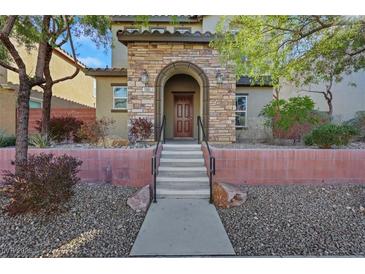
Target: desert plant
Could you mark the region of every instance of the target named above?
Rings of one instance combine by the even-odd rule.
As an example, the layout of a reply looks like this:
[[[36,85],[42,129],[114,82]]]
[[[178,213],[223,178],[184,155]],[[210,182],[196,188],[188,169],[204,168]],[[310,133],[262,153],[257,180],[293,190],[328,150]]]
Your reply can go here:
[[[28,161],[21,164],[20,168],[17,173],[5,171],[3,179],[7,187],[5,189],[5,195],[11,200],[5,207],[5,211],[12,215],[33,212],[37,212],[41,211],[47,213],[51,213],[64,208],[66,203],[73,196],[73,186],[80,181],[77,175],[79,167],[83,162],[73,157],[66,155],[55,157],[51,154],[42,154],[36,155],[30,155]]]
[[[71,116],[62,116],[60,117],[52,117],[50,121],[49,128],[49,134],[51,139],[59,143],[64,141],[68,142],[77,138],[76,135],[79,130],[83,124],[83,121]],[[37,124],[36,129],[40,132],[41,132],[42,126],[41,121],[37,121]]]
[[[147,139],[151,136],[152,132],[153,125],[152,122],[145,118],[143,118],[139,117],[139,118],[129,120],[131,125],[129,131],[129,137],[128,135],[129,140],[131,143],[135,143],[137,141],[143,141]]]
[[[315,113],[314,107],[315,105],[313,100],[308,96],[289,98],[288,100],[281,99],[277,100],[272,100],[269,104],[265,105],[260,114],[260,116],[264,116],[265,120],[265,125],[272,128],[275,137],[293,139],[294,142],[301,139],[304,134],[309,132],[313,126],[319,123],[319,117]]]
[[[314,129],[311,134],[312,136],[313,144],[315,144],[322,148],[328,149],[335,145],[338,146],[347,145],[352,137],[358,134],[358,130],[352,126],[348,125],[324,124]]]
[[[35,147],[40,148],[44,148],[49,146],[49,142],[48,142],[47,138],[38,133],[37,134],[31,135],[29,139],[29,144]]]
[[[303,137],[304,143],[306,146],[312,146],[314,144],[313,139],[313,137],[311,133],[309,133]]]
[[[353,126],[354,127],[359,130],[359,136],[361,141],[365,141],[365,111],[358,111],[355,115],[355,117],[345,122],[344,124]]]
[[[5,131],[1,130],[0,131],[0,147],[16,146],[15,145],[16,140],[15,136],[11,136],[6,134]]]
[[[104,117],[100,119],[93,122],[89,124],[83,124],[78,131],[75,136],[75,140],[82,142],[86,142],[94,144],[97,144],[101,142],[104,147],[106,147],[106,137],[108,136],[110,128],[115,122],[115,120],[108,118]]]

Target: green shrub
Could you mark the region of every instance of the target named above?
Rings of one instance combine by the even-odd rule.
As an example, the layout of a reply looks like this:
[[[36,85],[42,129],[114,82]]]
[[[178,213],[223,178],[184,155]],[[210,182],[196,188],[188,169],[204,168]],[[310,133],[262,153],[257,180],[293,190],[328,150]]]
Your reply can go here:
[[[42,135],[38,133],[38,134],[31,135],[29,138],[29,144],[38,148],[44,148],[49,146],[49,143],[46,138],[42,136]]]
[[[359,134],[360,140],[365,141],[365,111],[358,111],[355,116],[355,117],[345,122],[346,125],[350,125],[356,128],[359,132]]]
[[[7,135],[4,131],[0,130],[0,147],[16,146],[15,145],[16,140],[15,136],[11,136]]]
[[[27,162],[19,166],[19,172],[16,174],[5,170],[3,179],[8,187],[5,190],[5,195],[11,200],[5,207],[5,211],[12,215],[33,212],[37,212],[41,211],[46,213],[50,213],[62,209],[73,194],[73,186],[81,180],[77,177],[78,169],[82,162],[73,157],[66,155],[55,157],[51,154],[41,154],[37,155],[30,155]]]
[[[50,121],[49,128],[49,134],[51,139],[59,143],[61,142],[68,141],[66,142],[72,141],[77,138],[77,133],[83,124],[83,121],[71,116],[65,116],[61,117],[52,117]],[[41,132],[42,124],[41,126],[41,121],[37,121],[37,127],[36,127],[39,132]]]
[[[304,136],[304,144],[307,146],[312,146],[314,144],[313,139],[313,137],[311,133],[310,133]]]
[[[288,100],[281,99],[272,101],[261,110],[260,115],[265,117],[265,125],[272,128],[274,137],[297,140],[300,140],[302,136],[310,131],[314,125],[319,123],[320,119],[314,109],[315,105],[313,100],[308,96],[301,97],[293,97]]]
[[[352,126],[348,125],[325,124],[320,126],[312,131],[311,136],[312,134],[313,143],[317,145],[321,148],[330,148],[335,145],[338,146],[347,145],[352,137],[358,134],[358,130]]]

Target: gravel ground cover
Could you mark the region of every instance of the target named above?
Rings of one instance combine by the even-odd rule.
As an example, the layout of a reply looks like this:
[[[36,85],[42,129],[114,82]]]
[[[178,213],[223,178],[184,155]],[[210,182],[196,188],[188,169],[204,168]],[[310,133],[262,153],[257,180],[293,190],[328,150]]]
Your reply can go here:
[[[261,148],[270,149],[318,149],[318,147],[316,146],[306,146],[302,144],[294,144],[296,145],[286,143],[281,145],[265,143],[253,143],[237,142],[239,143],[225,144],[212,144],[213,147],[220,148],[241,149],[263,149]],[[353,142],[345,146],[333,147],[335,149],[365,149],[365,142]]]
[[[365,186],[359,185],[293,186],[289,186],[254,186],[248,187],[248,199],[242,206],[229,209],[217,209],[237,255],[242,256],[365,256]]]
[[[126,200],[137,190],[133,188],[128,188],[109,185],[95,185],[81,184],[76,186],[76,194],[69,203],[70,210],[50,217],[45,216],[27,215],[11,217],[0,211],[0,257],[124,257],[128,255],[144,219],[145,213],[136,213],[126,205]],[[6,199],[0,190],[0,208],[6,203]]]

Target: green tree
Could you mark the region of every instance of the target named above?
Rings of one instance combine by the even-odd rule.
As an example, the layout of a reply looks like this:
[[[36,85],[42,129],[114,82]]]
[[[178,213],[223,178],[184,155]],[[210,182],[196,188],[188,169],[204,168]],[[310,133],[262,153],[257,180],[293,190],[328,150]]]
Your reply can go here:
[[[15,162],[17,168],[22,163],[27,160],[28,144],[28,129],[30,92],[33,87],[38,85],[45,89],[50,88],[46,85],[51,83],[50,90],[55,82],[71,79],[77,74],[76,72],[71,76],[53,81],[50,73],[49,66],[53,49],[61,46],[70,40],[73,50],[73,56],[76,63],[76,56],[72,42],[72,36],[82,34],[90,36],[96,43],[104,43],[107,39],[106,31],[109,29],[109,21],[108,17],[100,16],[87,16],[83,17],[67,16],[57,16],[46,15],[42,16],[0,16],[0,65],[19,74],[19,86],[17,104],[16,139],[16,149]],[[21,44],[28,48],[36,47],[38,49],[37,54],[37,62],[35,72],[31,73],[27,70],[26,65],[19,53],[17,49],[17,44]],[[45,105],[50,108],[50,100],[48,100]],[[52,96],[52,92],[49,93],[45,96]]]
[[[263,76],[270,75],[275,89],[278,93],[283,81],[290,81],[299,87],[326,82],[326,89],[318,91],[312,90],[307,91],[320,93],[324,95],[329,107],[329,114],[333,113],[332,101],[333,95],[331,90],[333,83],[341,81],[343,76],[359,70],[365,68],[365,16],[235,16],[230,19],[223,19],[217,28],[218,34],[217,38],[212,45],[219,50],[225,60],[230,60],[234,62],[237,68],[237,76],[248,75],[258,82],[263,84]]]

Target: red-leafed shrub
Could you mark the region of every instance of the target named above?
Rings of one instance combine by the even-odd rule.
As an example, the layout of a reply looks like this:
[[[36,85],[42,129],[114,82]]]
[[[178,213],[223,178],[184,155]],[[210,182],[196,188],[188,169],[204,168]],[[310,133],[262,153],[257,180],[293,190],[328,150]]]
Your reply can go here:
[[[30,155],[28,161],[20,166],[19,170],[16,174],[9,171],[4,171],[4,180],[7,187],[5,189],[5,195],[10,198],[10,202],[5,207],[5,211],[12,215],[33,212],[37,212],[41,211],[46,213],[50,213],[62,209],[73,194],[73,186],[81,180],[77,175],[82,162],[73,157],[66,155],[55,157],[51,154],[40,154],[38,155]]]
[[[53,117],[50,119],[49,132],[50,138],[55,141],[60,143],[61,142],[68,141],[66,142],[73,141],[77,142],[79,141],[77,135],[77,133],[83,124],[83,121],[71,116],[65,116],[61,117]],[[36,128],[40,133],[41,131],[41,121],[37,121],[37,125]]]
[[[104,147],[106,147],[106,138],[109,133],[110,128],[115,122],[115,120],[104,117],[100,119],[93,122],[89,124],[83,124],[76,134],[76,138],[78,141],[82,141],[94,144],[96,144],[96,145],[101,142]]]
[[[132,144],[133,143],[137,141],[142,141],[149,138],[151,136],[152,132],[153,125],[151,121],[150,121],[145,118],[138,118],[136,119],[131,119],[130,122],[131,126],[129,130],[129,140]]]

